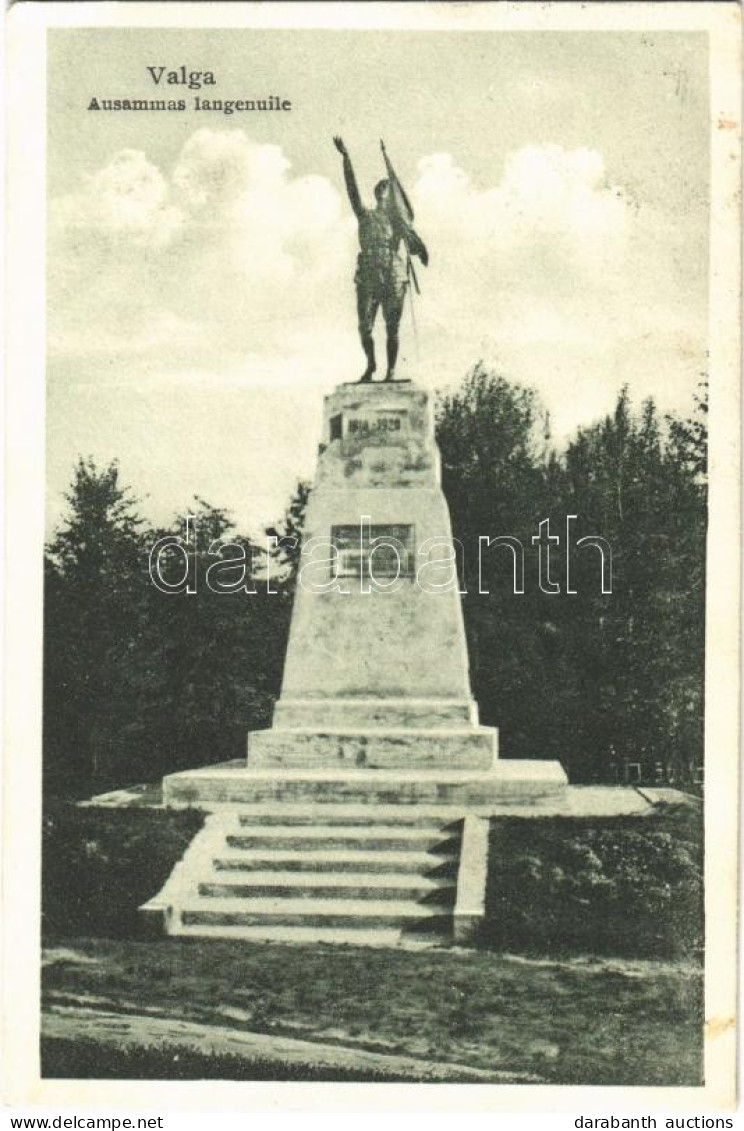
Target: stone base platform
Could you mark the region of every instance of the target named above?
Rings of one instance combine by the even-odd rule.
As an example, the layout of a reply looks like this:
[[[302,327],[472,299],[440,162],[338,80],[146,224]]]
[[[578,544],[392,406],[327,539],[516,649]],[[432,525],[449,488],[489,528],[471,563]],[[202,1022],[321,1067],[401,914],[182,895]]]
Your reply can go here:
[[[210,807],[215,804],[241,805],[262,802],[301,802],[413,805],[422,804],[458,807],[461,811],[490,810],[493,806],[528,803],[561,794],[567,787],[566,773],[557,761],[521,760],[499,760],[486,769],[429,769],[301,768],[291,767],[249,768],[241,761],[205,767],[168,776],[163,779],[163,801],[168,806]]]

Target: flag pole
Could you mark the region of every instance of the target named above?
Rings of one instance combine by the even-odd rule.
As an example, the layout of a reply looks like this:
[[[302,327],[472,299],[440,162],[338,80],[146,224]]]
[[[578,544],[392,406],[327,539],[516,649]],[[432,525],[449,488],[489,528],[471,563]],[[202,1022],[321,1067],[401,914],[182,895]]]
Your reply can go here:
[[[418,363],[419,357],[419,346],[413,296],[413,289],[409,286],[410,305],[412,325],[415,345],[416,360]],[[416,292],[420,293],[413,264],[410,255],[407,250],[407,270],[409,277],[412,277],[415,285]]]

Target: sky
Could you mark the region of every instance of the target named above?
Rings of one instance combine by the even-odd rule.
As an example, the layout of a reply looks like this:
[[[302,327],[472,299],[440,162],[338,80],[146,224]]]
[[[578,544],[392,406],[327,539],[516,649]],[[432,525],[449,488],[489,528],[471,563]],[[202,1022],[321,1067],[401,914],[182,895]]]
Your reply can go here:
[[[163,523],[186,513],[195,494],[232,511],[241,529],[253,532],[282,515],[298,477],[312,478],[325,393],[359,376],[365,363],[357,337],[353,280],[357,237],[332,136],[345,137],[366,202],[383,171],[378,140],[383,137],[415,208],[416,226],[431,252],[413,311],[403,312],[399,373],[433,390],[454,387],[481,358],[510,380],[536,388],[557,444],[610,410],[626,382],[636,404],[653,395],[662,410],[687,413],[706,361],[708,309],[709,131],[707,40],[701,32],[418,32],[245,30],[54,29],[48,33],[47,475],[49,529],[58,522],[78,454],[106,464],[115,457],[150,520]],[[203,97],[290,99],[292,111],[221,115],[191,109],[196,93]],[[185,97],[187,113],[89,111],[93,99]],[[153,85],[147,66],[214,71],[218,84],[197,91]],[[384,357],[384,332],[379,326],[378,357]]]

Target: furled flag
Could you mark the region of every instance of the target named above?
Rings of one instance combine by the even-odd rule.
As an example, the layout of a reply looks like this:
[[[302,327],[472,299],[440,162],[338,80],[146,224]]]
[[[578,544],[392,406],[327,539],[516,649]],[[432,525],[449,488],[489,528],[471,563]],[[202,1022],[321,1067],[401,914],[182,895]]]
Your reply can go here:
[[[425,245],[413,227],[414,213],[409,199],[393,167],[383,143],[381,139],[381,148],[387,169],[393,205],[403,234],[403,238],[408,255],[408,267],[415,286],[416,292],[420,294],[418,283],[411,259],[412,255],[418,256],[425,267],[428,263],[428,252]]]

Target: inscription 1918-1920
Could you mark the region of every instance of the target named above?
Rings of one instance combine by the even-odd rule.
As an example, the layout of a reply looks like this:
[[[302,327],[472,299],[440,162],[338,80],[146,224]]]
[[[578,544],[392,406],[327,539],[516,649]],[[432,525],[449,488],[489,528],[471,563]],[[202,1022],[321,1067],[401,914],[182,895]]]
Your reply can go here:
[[[348,430],[349,434],[367,435],[376,432],[390,432],[399,431],[401,427],[401,417],[379,417],[371,420],[363,418],[351,418],[348,422]]]

